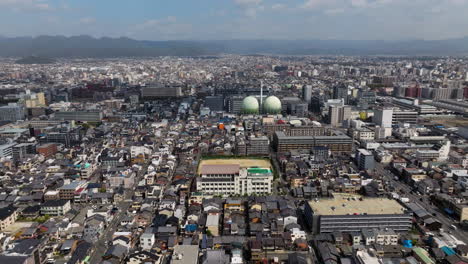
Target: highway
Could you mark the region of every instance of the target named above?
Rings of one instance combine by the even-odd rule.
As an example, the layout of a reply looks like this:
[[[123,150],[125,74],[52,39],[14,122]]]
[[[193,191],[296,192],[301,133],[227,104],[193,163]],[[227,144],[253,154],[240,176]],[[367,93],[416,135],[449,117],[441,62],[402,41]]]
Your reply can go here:
[[[412,193],[412,188],[406,184],[400,181],[395,180],[395,175],[390,171],[385,169],[383,165],[379,163],[376,163],[376,170],[377,174],[383,175],[384,180],[388,181],[392,185],[394,186],[395,190],[402,190],[405,194],[399,194],[403,197],[407,197],[410,201],[419,205],[425,209],[431,214],[442,224],[442,228],[446,231],[449,232],[458,239],[468,244],[468,232],[464,231],[459,228],[457,230],[453,230],[450,225],[457,225],[457,221],[449,217],[441,212],[440,209],[430,203],[428,195],[420,195]]]

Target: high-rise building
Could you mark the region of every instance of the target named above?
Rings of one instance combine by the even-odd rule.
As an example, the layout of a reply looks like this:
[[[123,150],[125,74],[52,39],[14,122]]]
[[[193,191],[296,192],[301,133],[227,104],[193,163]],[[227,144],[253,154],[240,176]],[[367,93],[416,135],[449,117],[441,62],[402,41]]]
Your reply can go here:
[[[332,126],[337,127],[342,125],[343,121],[348,120],[350,119],[351,115],[351,107],[349,106],[330,106],[329,109],[329,121]]]
[[[302,89],[303,89],[302,92],[303,92],[302,96],[304,101],[305,101],[309,104],[311,103],[312,93],[312,85],[304,85]]]
[[[343,99],[345,105],[349,103],[348,88],[346,85],[342,84],[333,87],[333,99]]]
[[[392,126],[393,113],[393,109],[391,108],[386,108],[382,109],[378,109],[374,111],[374,115],[373,119],[375,124],[383,128],[391,128]]]

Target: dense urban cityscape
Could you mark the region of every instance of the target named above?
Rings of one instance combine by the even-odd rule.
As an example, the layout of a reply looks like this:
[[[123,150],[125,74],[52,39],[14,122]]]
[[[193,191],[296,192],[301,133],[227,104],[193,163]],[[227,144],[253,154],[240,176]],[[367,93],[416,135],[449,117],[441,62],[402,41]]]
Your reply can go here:
[[[0,180],[0,263],[149,263],[158,264],[267,263],[384,264],[442,263],[455,264],[468,263],[468,64],[467,58],[443,57],[361,57],[331,56],[218,55],[214,56],[104,59],[61,59],[43,64],[18,63],[14,58],[0,59]]]

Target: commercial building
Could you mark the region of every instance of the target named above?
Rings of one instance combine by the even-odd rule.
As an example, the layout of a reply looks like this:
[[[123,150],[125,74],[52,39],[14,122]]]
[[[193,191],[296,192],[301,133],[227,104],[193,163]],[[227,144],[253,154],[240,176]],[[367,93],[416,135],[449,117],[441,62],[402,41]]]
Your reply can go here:
[[[349,106],[330,106],[329,109],[329,122],[333,127],[337,127],[342,125],[343,121],[348,120],[351,118],[351,107]]]
[[[24,120],[25,116],[25,111],[24,107],[15,103],[11,103],[3,107],[2,105],[0,108],[0,121],[8,121],[15,122],[19,120]]]
[[[358,149],[356,156],[357,164],[359,169],[362,170],[370,170],[375,168],[375,164],[374,155],[367,150],[365,149]]]
[[[227,109],[229,113],[232,113],[237,114],[241,113],[243,104],[244,97],[243,96],[235,95],[229,97],[226,102],[227,104]]]
[[[385,109],[378,109],[374,111],[374,115],[373,120],[375,124],[383,128],[390,128],[392,127],[393,113],[393,109],[389,108]]]
[[[59,196],[61,200],[73,200],[75,196],[75,193],[77,193],[81,191],[82,189],[86,188],[87,184],[85,181],[74,181],[59,188]]]
[[[55,120],[71,121],[92,122],[99,122],[102,120],[103,116],[101,112],[99,111],[65,111],[61,112],[56,112],[55,115]]]
[[[329,134],[329,129],[324,127],[313,125],[303,125],[281,124],[263,124],[263,128],[266,133],[270,136],[274,135],[275,132],[280,131],[284,133],[288,136],[324,136]]]
[[[311,103],[312,93],[312,85],[304,85],[302,89],[302,99],[305,101],[309,104]]]
[[[13,154],[13,147],[17,144],[13,143],[11,144],[6,144],[0,145],[0,158],[3,158],[14,155]]]
[[[246,154],[249,155],[268,155],[269,153],[270,142],[268,138],[269,137],[263,136],[259,137],[252,137],[248,139],[248,142],[246,146]]]
[[[14,146],[13,147],[13,159],[16,161],[20,161],[26,158],[28,154],[35,154],[36,152],[36,148],[35,150],[36,143],[21,143]]]
[[[273,141],[273,146],[277,152],[288,152],[288,151],[301,149],[310,150],[312,147],[319,146],[327,147],[331,152],[338,153],[348,153],[352,151],[352,146],[353,142],[351,137],[345,135],[325,136],[288,136],[283,132],[279,131],[274,134]]]
[[[212,111],[223,111],[224,109],[224,97],[222,96],[207,96],[206,98],[205,96],[205,101],[204,106],[209,108]]]
[[[400,110],[394,109],[393,111],[392,124],[407,123],[412,124],[416,124],[419,115],[417,111],[412,111]]]
[[[384,228],[390,228],[396,232],[406,232],[412,227],[412,214],[404,209],[397,201],[385,198],[366,198],[354,196],[342,196],[336,195],[333,199],[322,199],[306,203],[305,214],[309,226],[314,233],[351,232],[361,232],[365,229]]]
[[[45,143],[47,144],[43,144],[36,147],[38,154],[42,155],[47,158],[57,153],[57,144],[53,143]]]
[[[348,104],[349,102],[349,90],[347,86],[342,84],[333,87],[333,99],[343,99],[344,104]]]
[[[201,167],[200,174],[197,180],[197,190],[206,193],[220,195],[269,194],[272,192],[273,173],[269,168],[241,168],[239,164],[233,164],[231,165],[204,165]]]
[[[142,88],[141,91],[141,96],[144,98],[161,98],[174,97],[178,97],[182,96],[182,87],[180,86],[173,86],[153,85],[149,85],[147,86]]]

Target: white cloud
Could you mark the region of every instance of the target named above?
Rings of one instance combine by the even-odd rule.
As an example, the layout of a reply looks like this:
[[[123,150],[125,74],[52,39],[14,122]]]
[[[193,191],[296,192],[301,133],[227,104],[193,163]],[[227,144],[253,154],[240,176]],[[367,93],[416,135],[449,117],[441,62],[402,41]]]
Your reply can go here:
[[[285,4],[275,3],[277,4],[273,4],[271,7],[272,10],[283,10],[288,8]]]
[[[262,0],[233,0],[236,5],[241,9],[244,15],[250,18],[254,18],[256,17],[258,12],[264,10],[264,6],[262,4]]]
[[[11,9],[17,11],[52,11],[56,9],[50,5],[47,1],[41,0],[0,0],[0,7],[2,8],[6,8]]]
[[[255,6],[260,5],[262,2],[262,0],[234,0],[234,4],[235,3],[238,5],[249,6],[253,6],[251,5]]]

